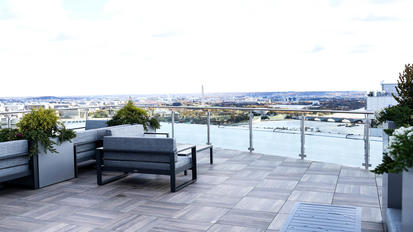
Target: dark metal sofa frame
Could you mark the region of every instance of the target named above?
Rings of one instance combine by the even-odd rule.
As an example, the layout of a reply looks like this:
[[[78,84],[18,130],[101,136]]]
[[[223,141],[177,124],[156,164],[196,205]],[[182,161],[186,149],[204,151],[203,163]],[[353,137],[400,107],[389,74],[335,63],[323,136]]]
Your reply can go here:
[[[191,163],[180,168],[176,170],[175,163],[175,157],[177,156],[177,152],[148,152],[144,151],[136,152],[129,152],[132,154],[142,153],[156,155],[166,155],[170,157],[169,164],[169,170],[145,168],[138,169],[112,166],[105,166],[105,161],[104,155],[105,151],[116,152],[118,151],[114,150],[105,150],[104,147],[98,148],[97,158],[96,162],[97,166],[97,181],[98,185],[103,185],[120,179],[126,177],[130,173],[142,173],[149,174],[170,175],[170,184],[171,192],[175,192],[191,184],[196,182],[197,178],[196,153],[196,146],[192,146],[187,148],[191,150]],[[176,183],[176,175],[189,169],[193,170],[192,171],[192,179],[181,184],[177,186]],[[103,180],[102,175],[104,171],[108,171],[123,172],[123,174],[116,176]],[[124,162],[128,162],[126,159]]]
[[[79,147],[83,145],[92,144],[96,145],[87,150],[81,150],[81,152],[96,151],[96,149],[103,146],[103,140],[101,139],[98,140],[91,141],[76,143],[74,145],[74,164],[75,178],[79,177],[78,176],[78,174],[79,164],[86,161],[91,160],[96,160],[96,156],[91,159],[82,159],[78,158],[79,151]],[[165,138],[169,138],[169,133],[159,132],[144,132],[144,135],[163,135],[167,137]]]

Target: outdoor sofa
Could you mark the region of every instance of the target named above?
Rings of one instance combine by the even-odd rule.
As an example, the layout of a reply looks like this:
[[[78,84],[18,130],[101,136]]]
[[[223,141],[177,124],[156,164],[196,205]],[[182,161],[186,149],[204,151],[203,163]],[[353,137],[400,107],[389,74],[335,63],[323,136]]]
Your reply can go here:
[[[28,148],[28,140],[18,140],[14,141],[4,142],[0,143],[0,183],[32,175],[33,171],[32,170]]]
[[[78,132],[76,137],[73,141],[74,143],[75,177],[79,176],[78,175],[78,168],[81,166],[90,164],[95,162],[96,158],[96,148],[103,146],[103,140],[104,136],[128,136],[147,137],[160,135],[164,136],[169,137],[169,134],[167,133],[145,132],[143,126],[138,124],[136,125],[124,125],[108,127],[92,129]]]
[[[97,184],[102,185],[117,180],[124,177],[129,173],[137,173],[170,175],[170,187],[172,193],[190,184],[195,182],[197,178],[196,155],[196,146],[191,146],[191,156],[178,156],[175,139],[169,138],[156,138],[134,137],[126,137],[104,136],[103,148],[98,149],[96,164],[97,164]],[[192,170],[192,179],[177,186],[176,181],[176,174],[183,172],[190,169]],[[124,174],[103,180],[102,176],[105,171],[123,172]]]

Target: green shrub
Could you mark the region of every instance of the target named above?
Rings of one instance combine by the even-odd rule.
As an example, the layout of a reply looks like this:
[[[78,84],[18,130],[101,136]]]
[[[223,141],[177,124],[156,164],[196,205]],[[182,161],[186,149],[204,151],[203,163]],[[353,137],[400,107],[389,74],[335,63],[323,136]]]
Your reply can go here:
[[[97,111],[93,113],[93,118],[108,118],[109,116],[108,112],[103,110],[97,110]]]
[[[396,125],[396,127],[400,127],[404,126],[413,125],[413,109],[408,107],[407,105],[399,105],[401,104],[393,106],[388,107],[377,113],[376,114],[377,124],[381,124],[387,121],[394,121]],[[385,132],[391,135],[392,131],[392,130]]]
[[[413,162],[413,132],[408,135],[400,132],[413,125],[413,65],[407,64],[403,73],[399,73],[399,79],[396,89],[399,96],[392,95],[398,103],[397,105],[386,108],[376,114],[379,125],[386,121],[394,121],[398,129],[394,130],[390,129],[384,131],[390,136],[389,153],[384,153],[382,163],[377,166],[373,171],[374,173],[379,174],[393,172],[395,173],[403,171],[412,166]]]
[[[373,171],[378,174],[382,174],[385,172],[390,173],[396,173],[400,172],[405,171],[413,166],[413,127],[401,127],[396,129],[393,134],[390,138],[388,150],[389,150],[388,154],[384,155],[382,164],[380,165]]]
[[[112,119],[107,122],[108,126],[112,126],[130,124],[142,124],[145,130],[149,130],[148,129],[149,126],[153,128],[154,129],[159,129],[160,125],[157,119],[153,118],[150,118],[147,112],[143,109],[139,108],[134,105],[132,101],[128,101],[128,103],[123,107],[114,115]]]
[[[18,129],[21,133],[24,138],[28,140],[29,144],[29,151],[30,155],[39,154],[39,144],[43,146],[45,152],[57,153],[54,147],[56,143],[49,138],[59,138],[59,142],[69,141],[76,136],[75,132],[71,130],[66,129],[62,123],[58,121],[58,117],[55,111],[51,109],[46,109],[40,108],[38,109],[34,109],[29,113],[23,116],[22,120],[17,124]]]
[[[412,109],[413,109],[413,65],[411,64],[406,64],[403,73],[399,73],[399,76],[398,85],[396,88],[396,90],[399,96],[395,96],[393,93],[393,96],[397,102],[401,105],[405,105]]]
[[[0,142],[4,142],[16,140],[23,139],[23,138],[22,134],[17,130],[19,129],[13,129],[5,128],[0,130]]]

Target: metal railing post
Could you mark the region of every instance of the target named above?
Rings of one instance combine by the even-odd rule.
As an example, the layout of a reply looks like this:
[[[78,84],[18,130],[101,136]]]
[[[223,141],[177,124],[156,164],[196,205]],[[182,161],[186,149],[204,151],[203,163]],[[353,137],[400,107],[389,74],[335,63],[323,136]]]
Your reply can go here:
[[[253,115],[252,111],[250,111],[249,116],[249,143],[250,145],[248,149],[250,152],[254,151],[253,144],[253,119],[254,115]]]
[[[369,136],[370,128],[369,130],[370,124],[369,119],[367,114],[365,114],[365,118],[364,135],[364,163],[362,163],[362,167],[363,165],[367,171],[371,165],[369,162],[370,158],[370,134]]]
[[[85,121],[89,120],[88,119],[88,117],[89,109],[86,109],[85,114]]]
[[[207,111],[207,145],[211,145],[210,136],[210,113],[211,112]]]
[[[302,160],[306,157],[305,152],[305,119],[304,112],[301,117],[301,123],[300,121],[301,127],[300,125],[301,137],[301,151],[299,155],[300,156]]]
[[[9,115],[7,115],[7,128],[9,128],[10,130],[11,126],[11,116]]]
[[[174,124],[175,112],[173,111],[171,111],[171,134],[172,138],[175,138],[174,133]]]

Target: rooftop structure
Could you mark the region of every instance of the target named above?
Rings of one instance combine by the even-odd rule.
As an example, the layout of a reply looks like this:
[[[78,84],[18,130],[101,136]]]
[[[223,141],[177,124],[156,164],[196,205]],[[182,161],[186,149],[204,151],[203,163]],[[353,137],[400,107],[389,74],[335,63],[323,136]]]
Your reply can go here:
[[[389,106],[396,105],[397,101],[394,99],[393,94],[397,96],[398,95],[396,89],[397,84],[391,83],[381,83],[382,89],[383,90],[375,92],[370,92],[367,97],[366,110],[375,112]]]

